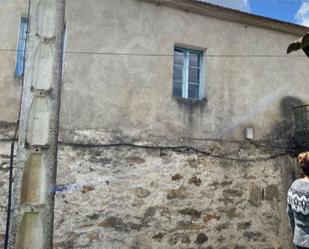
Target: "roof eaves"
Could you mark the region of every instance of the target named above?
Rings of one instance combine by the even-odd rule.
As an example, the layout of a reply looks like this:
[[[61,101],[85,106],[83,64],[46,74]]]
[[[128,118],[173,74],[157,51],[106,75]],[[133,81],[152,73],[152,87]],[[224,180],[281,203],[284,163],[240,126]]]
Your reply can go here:
[[[309,28],[307,27],[291,23],[270,18],[252,14],[238,10],[233,9],[209,3],[199,0],[142,0],[145,1],[154,3],[158,5],[162,5],[190,12],[230,21],[270,29],[295,35],[302,35],[305,33],[309,32]]]

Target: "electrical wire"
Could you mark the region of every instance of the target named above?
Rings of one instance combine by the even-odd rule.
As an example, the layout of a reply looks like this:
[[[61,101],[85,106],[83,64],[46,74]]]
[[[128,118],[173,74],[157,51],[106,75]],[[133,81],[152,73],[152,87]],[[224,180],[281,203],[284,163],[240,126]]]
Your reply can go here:
[[[14,137],[10,138],[0,138],[0,142],[12,142],[14,139]],[[16,141],[17,141],[16,137],[15,140]],[[16,124],[17,124],[17,123],[16,122]]]
[[[235,161],[242,162],[250,162],[265,161],[277,158],[282,156],[289,155],[286,151],[265,157],[247,158],[228,157],[228,156],[217,154],[218,155],[190,146],[169,146],[147,145],[140,145],[132,143],[114,143],[106,144],[80,143],[70,142],[58,141],[58,144],[66,146],[74,147],[87,148],[101,148],[124,147],[138,148],[147,149],[170,150],[179,152],[196,153],[219,159]]]
[[[176,57],[175,55],[171,54],[161,54],[141,53],[125,53],[107,52],[103,52],[83,51],[66,51],[65,54],[90,55],[104,55],[125,56],[134,56],[155,57]],[[260,58],[272,58],[270,57],[278,58],[285,57],[283,58],[299,57],[303,58],[301,57],[308,58],[304,55],[287,55],[281,54],[283,55],[277,54],[268,54],[270,55],[264,54],[208,54],[206,53],[205,57],[225,57],[223,58],[229,57],[231,58],[236,57],[243,58],[247,57]]]
[[[270,141],[263,140],[263,144],[255,141],[248,141],[248,143],[258,148],[265,148],[279,150],[283,151],[283,152],[276,154],[263,158],[242,158],[228,157],[224,154],[218,155],[212,154],[206,151],[201,150],[195,147],[187,145],[175,146],[170,146],[148,145],[140,145],[132,143],[124,143],[126,142],[118,143],[101,144],[87,143],[81,143],[65,141],[58,141],[58,144],[64,146],[76,147],[85,148],[93,148],[124,147],[141,148],[148,149],[171,150],[175,151],[192,152],[207,155],[214,158],[230,160],[239,161],[263,161],[290,154],[290,153],[295,151],[295,147],[285,146],[281,143],[279,144],[273,143]],[[230,140],[206,138],[200,139],[192,139],[194,140],[215,142],[222,143],[230,143],[241,144],[245,142],[241,140]],[[15,138],[10,139],[4,138],[6,139],[0,139],[0,143],[2,141],[4,142],[11,141]]]
[[[285,146],[283,142],[274,143],[274,141],[269,140],[255,141],[247,140],[245,141],[256,147],[275,149],[290,150],[294,150],[295,148],[293,147]],[[229,143],[240,144],[244,143],[244,140],[239,140],[235,139],[231,140],[227,139],[211,138],[197,138],[185,137],[181,137],[181,139],[196,141],[203,142],[210,142],[225,143]],[[87,144],[71,143],[72,142],[61,141],[63,142],[58,142],[58,144],[62,145],[66,144],[69,145],[71,144],[72,146],[81,145],[80,147],[87,147]],[[0,138],[0,142],[10,142],[15,138]],[[100,144],[94,144],[95,146],[102,147],[102,145]],[[155,136],[158,138],[163,138],[160,136]],[[97,129],[93,129],[91,130],[96,130],[101,128],[95,128]],[[187,146],[185,145],[185,147],[189,147]],[[174,147],[178,147],[180,146],[176,146]]]
[[[134,56],[155,57],[175,57],[175,55],[173,54],[167,54],[145,53],[127,53],[109,52],[105,52],[85,51],[66,51],[62,52],[65,54],[80,55],[96,55],[117,56]],[[230,57],[232,58],[237,57],[244,58],[248,57],[257,58],[272,58],[270,57],[278,58],[282,58],[280,57],[287,58],[308,58],[304,55],[297,55],[273,54],[208,54],[206,53],[205,57]],[[8,49],[0,49],[0,52],[17,52],[22,51],[24,50]]]
[[[66,54],[85,55],[100,55],[121,56],[135,56],[156,57],[177,57],[173,54],[165,54],[145,53],[125,53],[109,52],[105,52],[85,51],[65,51],[62,53]],[[258,57],[256,58],[263,57],[261,58],[267,57],[265,58],[274,57],[280,57],[289,58],[298,57],[303,58],[301,57],[307,58],[307,56],[303,55],[295,55],[275,54],[206,54],[206,57]],[[25,50],[7,49],[0,49],[0,52],[18,52],[23,51]]]
[[[5,240],[4,249],[7,249],[8,247],[9,233],[11,211],[12,197],[12,192],[13,174],[13,169],[15,142],[17,134],[19,123],[20,122],[17,122],[13,139],[11,143],[10,155],[9,170],[9,185],[8,194],[7,213],[6,227]]]
[[[79,1],[84,1],[84,2],[88,1],[95,2],[109,2],[113,0],[81,0]],[[276,0],[276,2],[298,2],[302,0],[300,0]],[[263,2],[263,1],[267,2],[270,0],[251,0],[249,1]],[[236,0],[234,0],[225,0],[228,2],[232,2]],[[118,1],[128,2],[128,0],[120,0]],[[67,2],[70,1],[77,1],[75,0],[66,0]],[[206,0],[207,4],[216,5],[214,4],[208,3]],[[217,5],[215,6],[220,6],[221,8],[221,5]]]

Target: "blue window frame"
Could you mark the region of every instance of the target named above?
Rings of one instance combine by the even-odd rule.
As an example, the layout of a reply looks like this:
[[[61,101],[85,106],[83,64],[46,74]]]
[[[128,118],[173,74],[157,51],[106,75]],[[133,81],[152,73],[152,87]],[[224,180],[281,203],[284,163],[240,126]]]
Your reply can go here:
[[[24,72],[24,62],[26,43],[27,29],[28,23],[28,19],[25,17],[21,17],[20,23],[19,34],[18,45],[16,57],[16,64],[15,73],[16,77],[22,77]]]
[[[173,96],[191,99],[202,99],[203,97],[201,83],[202,67],[201,69],[202,64],[203,52],[186,48],[175,47],[174,50],[173,76]]]

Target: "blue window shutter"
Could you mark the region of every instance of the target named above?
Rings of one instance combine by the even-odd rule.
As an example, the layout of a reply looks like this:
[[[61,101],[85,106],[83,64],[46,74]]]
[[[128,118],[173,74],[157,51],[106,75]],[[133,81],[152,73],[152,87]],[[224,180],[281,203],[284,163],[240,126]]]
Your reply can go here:
[[[28,19],[24,17],[22,17],[20,23],[19,37],[18,44],[16,59],[16,63],[15,74],[17,77],[22,77],[22,76],[24,72],[24,62],[26,43],[26,37],[27,33]]]

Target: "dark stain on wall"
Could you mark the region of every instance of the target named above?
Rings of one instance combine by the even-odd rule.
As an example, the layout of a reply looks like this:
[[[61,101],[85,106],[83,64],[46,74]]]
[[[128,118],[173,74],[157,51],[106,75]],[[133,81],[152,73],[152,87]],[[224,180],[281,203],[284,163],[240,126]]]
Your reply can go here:
[[[180,112],[184,113],[183,117],[184,117],[183,123],[184,121],[187,125],[187,129],[188,128],[190,132],[192,128],[193,127],[195,122],[199,122],[203,117],[203,115],[206,111],[207,104],[207,100],[205,99],[198,100],[194,99],[189,99],[174,97],[178,106]],[[194,120],[194,117],[198,117],[201,119],[197,120]]]
[[[296,135],[294,123],[294,113],[293,108],[298,106],[306,104],[300,99],[296,97],[290,96],[286,96],[280,100],[280,109],[281,119],[275,124],[270,133],[266,136],[266,140],[269,140],[273,144],[280,146],[286,149],[287,152],[294,156],[297,151],[295,140],[296,142]]]
[[[16,124],[15,122],[0,121],[0,128],[8,129],[13,128],[15,128]]]

